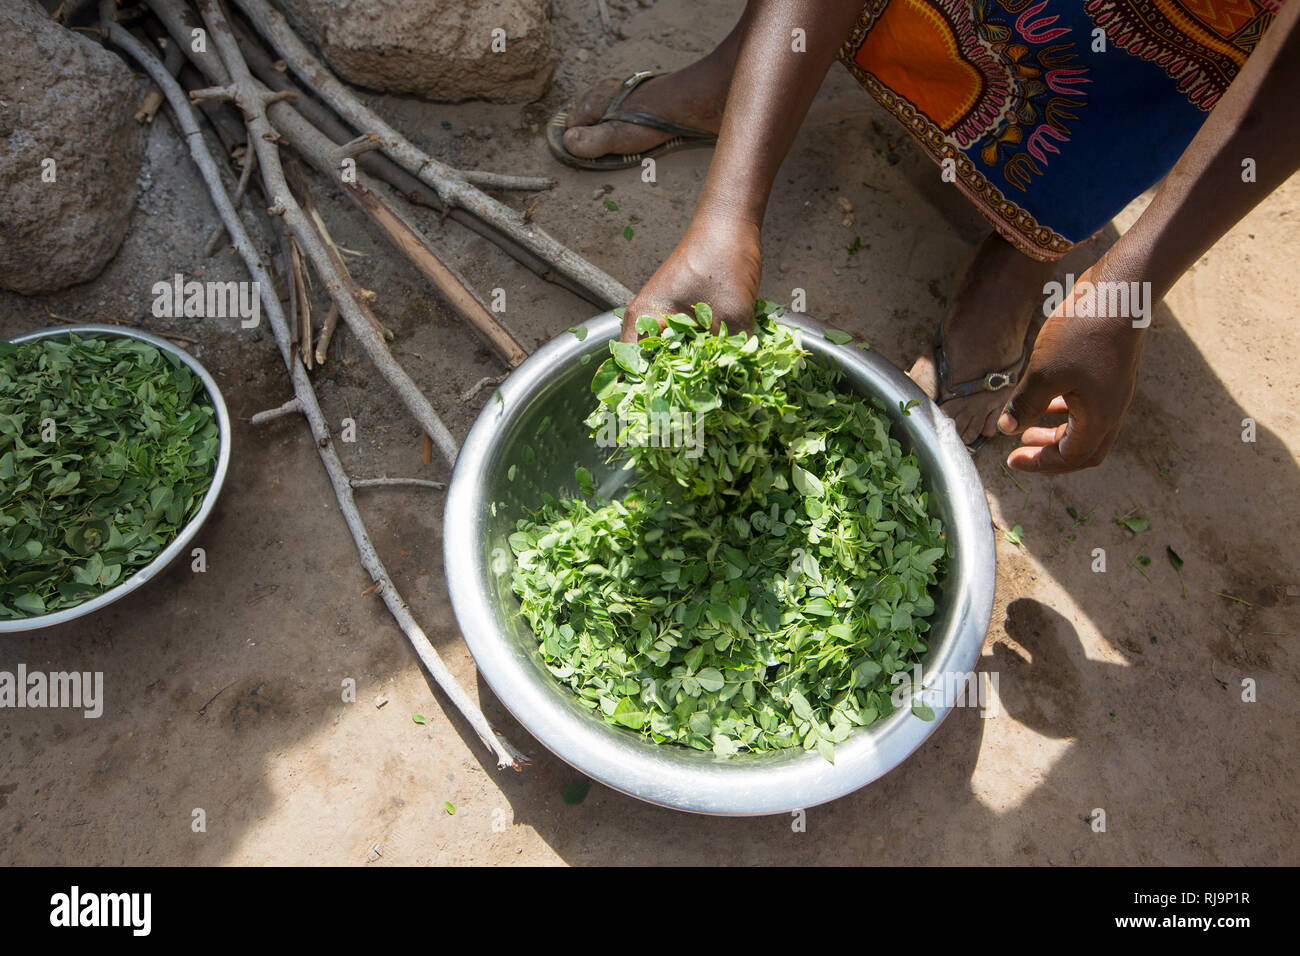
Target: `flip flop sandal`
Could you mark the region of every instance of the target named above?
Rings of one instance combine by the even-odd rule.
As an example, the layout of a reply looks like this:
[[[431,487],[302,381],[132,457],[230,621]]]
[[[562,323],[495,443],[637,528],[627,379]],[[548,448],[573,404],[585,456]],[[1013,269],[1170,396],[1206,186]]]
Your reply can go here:
[[[569,114],[574,104],[570,103],[555,113],[547,127],[547,142],[552,153],[560,162],[575,168],[591,170],[616,170],[639,166],[645,158],[655,158],[678,149],[714,146],[717,140],[716,134],[675,123],[646,112],[622,109],[622,104],[639,85],[658,74],[648,71],[633,74],[623,81],[598,122],[626,122],[673,134],[669,140],[643,152],[632,154],[608,154],[592,159],[575,156],[565,148],[563,140]]]
[[[1012,365],[1004,369],[987,373],[983,378],[952,385],[950,379],[950,371],[943,340],[942,325],[935,335],[934,354],[939,375],[939,388],[936,404],[941,406],[948,401],[976,394],[982,391],[997,391],[1017,384],[1028,362],[1031,347],[1027,339],[1020,357]],[[972,454],[983,446],[989,437],[982,434],[966,446]]]

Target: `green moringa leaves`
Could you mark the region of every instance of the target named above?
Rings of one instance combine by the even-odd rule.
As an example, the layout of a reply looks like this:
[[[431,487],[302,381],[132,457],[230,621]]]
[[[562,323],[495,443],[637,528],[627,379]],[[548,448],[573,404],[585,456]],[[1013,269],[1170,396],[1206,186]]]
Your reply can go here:
[[[834,748],[852,733],[894,713],[896,680],[925,652],[936,587],[946,565],[947,543],[941,523],[932,512],[917,461],[890,435],[884,408],[838,389],[838,373],[811,359],[795,333],[758,308],[753,335],[709,334],[713,314],[700,305],[694,315],[669,315],[638,343],[611,342],[611,356],[596,371],[592,387],[600,405],[587,421],[594,431],[610,418],[635,422],[651,415],[690,417],[671,442],[629,442],[616,452],[636,474],[619,501],[595,498],[591,474],[579,469],[582,498],[546,501],[538,512],[520,520],[508,541],[517,558],[511,581],[549,672],[608,722],[661,743],[674,743],[724,756],[800,747],[834,760]]]
[[[155,558],[198,511],[212,479],[219,451],[219,429],[202,381],[181,360],[145,342],[121,337],[83,338],[71,333],[67,338],[46,338],[18,344],[0,342],[0,619],[24,618],[74,606],[116,585]]]

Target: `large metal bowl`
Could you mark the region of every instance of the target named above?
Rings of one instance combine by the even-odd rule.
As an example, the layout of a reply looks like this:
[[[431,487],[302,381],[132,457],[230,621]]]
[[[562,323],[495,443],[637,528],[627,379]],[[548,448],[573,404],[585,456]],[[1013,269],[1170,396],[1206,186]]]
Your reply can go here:
[[[211,484],[196,515],[183,527],[177,537],[148,564],[136,570],[114,587],[93,598],[72,607],[34,617],[16,620],[0,620],[0,633],[22,632],[56,625],[82,617],[123,598],[159,575],[192,541],[210,514],[223,485],[229,464],[231,440],[231,425],[226,405],[214,379],[195,358],[165,339],[132,328],[112,325],[83,324],[49,328],[19,335],[9,340],[18,343],[44,338],[66,337],[71,333],[91,337],[120,337],[144,341],[179,358],[200,378],[212,404],[219,430],[220,448]]]
[[[520,616],[510,582],[513,559],[507,540],[523,510],[538,506],[541,494],[576,496],[575,466],[590,468],[600,494],[611,495],[630,474],[605,463],[608,450],[598,447],[583,422],[595,405],[589,382],[621,322],[610,312],[587,322],[584,341],[567,331],[538,350],[503,382],[498,399],[490,400],[469,433],[455,467],[446,500],[444,524],[445,567],[450,596],[462,633],[483,677],[510,712],[546,747],[577,769],[612,788],[654,804],[705,814],[752,815],[786,812],[828,801],[860,788],[897,766],[938,727],[953,701],[931,701],[937,719],[924,722],[905,707],[836,747],[834,765],[813,751],[723,757],[678,746],[653,744],[632,732],[611,726],[585,707],[544,668],[534,636]],[[953,424],[906,376],[874,353],[832,344],[806,316],[790,315],[780,321],[800,331],[804,347],[816,357],[837,363],[844,373],[844,387],[884,400],[896,438],[916,453],[950,543],[951,556],[932,620],[930,649],[923,659],[923,688],[944,687],[944,676],[970,673],[976,664],[991,614],[995,580],[995,552],[990,515],[980,480]],[[526,466],[521,453],[528,444],[536,459]],[[919,402],[904,416],[899,404]]]

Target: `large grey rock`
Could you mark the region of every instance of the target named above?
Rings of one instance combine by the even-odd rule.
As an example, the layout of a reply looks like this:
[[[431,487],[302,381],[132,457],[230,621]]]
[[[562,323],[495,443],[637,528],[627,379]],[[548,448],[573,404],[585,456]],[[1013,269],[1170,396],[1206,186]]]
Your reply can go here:
[[[123,61],[91,40],[52,22],[44,11],[29,0],[0,0],[0,151],[0,288],[30,294],[54,291],[95,277],[115,254],[122,241],[136,200],[138,172],[148,130],[132,118],[146,84],[135,79]]]
[[[279,0],[292,24],[318,47],[331,67],[341,76],[354,84],[382,91],[413,94],[432,100],[453,102],[476,98],[504,103],[528,102],[539,98],[548,88],[555,64],[550,25],[550,0]],[[505,30],[505,52],[493,52],[493,29]]]

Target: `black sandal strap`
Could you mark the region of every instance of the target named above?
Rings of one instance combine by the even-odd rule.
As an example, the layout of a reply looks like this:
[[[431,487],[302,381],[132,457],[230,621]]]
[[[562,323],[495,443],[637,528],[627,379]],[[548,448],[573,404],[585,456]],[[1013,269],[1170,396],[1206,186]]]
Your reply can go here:
[[[603,115],[600,122],[613,121],[626,122],[658,130],[689,139],[703,139],[716,140],[716,134],[703,130],[682,125],[645,112],[620,110]]]
[[[938,404],[986,391],[997,391],[1017,384],[1027,362],[1030,344],[1026,343],[1019,358],[1010,366],[1004,369],[987,373],[983,378],[952,385],[950,379],[950,370],[942,337],[941,330],[934,343],[934,351],[939,377],[939,387]]]
[[[703,130],[676,123],[643,111],[621,109],[623,103],[641,84],[654,77],[660,75],[649,71],[641,71],[626,78],[620,85],[619,91],[611,101],[598,122],[617,121],[643,126],[692,140],[716,140],[716,134]]]
[[[652,71],[639,71],[626,78],[620,85],[618,91],[608,104],[602,120],[612,112],[620,109],[623,103],[638,86],[657,75]]]

